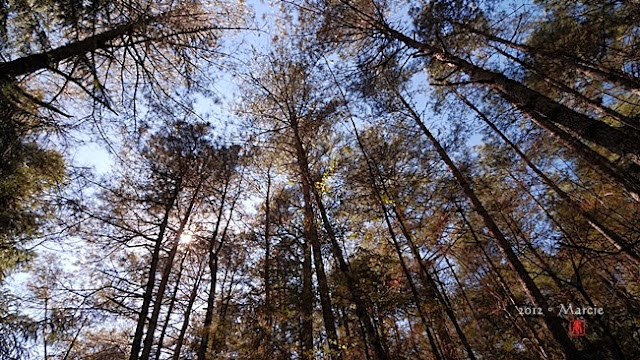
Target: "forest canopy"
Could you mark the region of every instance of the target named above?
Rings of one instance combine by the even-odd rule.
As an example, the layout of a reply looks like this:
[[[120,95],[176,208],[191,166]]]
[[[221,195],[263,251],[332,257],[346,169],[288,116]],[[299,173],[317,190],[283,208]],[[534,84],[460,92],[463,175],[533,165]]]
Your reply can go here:
[[[640,355],[640,2],[629,0],[291,0],[266,2],[235,0],[0,0],[0,359],[129,360],[300,359],[313,360],[639,359]]]

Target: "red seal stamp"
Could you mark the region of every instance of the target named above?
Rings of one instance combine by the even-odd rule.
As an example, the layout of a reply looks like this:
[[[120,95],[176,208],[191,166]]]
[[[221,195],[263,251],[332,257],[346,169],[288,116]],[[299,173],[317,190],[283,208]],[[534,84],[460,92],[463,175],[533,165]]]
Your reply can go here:
[[[572,337],[581,337],[585,335],[586,335],[586,323],[584,319],[574,319],[569,321],[569,336]]]

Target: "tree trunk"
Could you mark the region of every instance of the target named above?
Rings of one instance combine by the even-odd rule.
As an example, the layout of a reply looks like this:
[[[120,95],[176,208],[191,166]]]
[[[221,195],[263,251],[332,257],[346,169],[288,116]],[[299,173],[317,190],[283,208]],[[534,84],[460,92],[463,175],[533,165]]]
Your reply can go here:
[[[327,214],[318,192],[312,184],[307,157],[307,155],[298,132],[297,121],[293,121],[292,127],[300,171],[303,179],[303,192],[310,203],[311,199],[310,195],[313,193],[321,215],[325,229],[330,239],[334,256],[339,265],[339,269],[346,277],[348,287],[356,307],[356,312],[365,330],[366,335],[372,343],[377,359],[382,360],[388,359],[388,356],[383,346],[379,335],[375,329],[367,312],[364,297],[357,285],[356,280],[346,262],[329,221]]]
[[[402,269],[413,296],[418,314],[427,334],[430,345],[434,356],[436,360],[442,359],[439,348],[436,345],[431,332],[431,327],[423,310],[421,298],[418,291],[411,274],[407,266],[398,240],[395,233],[378,185],[376,183],[376,176],[373,165],[370,160],[366,152],[354,122],[352,121],[353,127],[357,142],[365,160],[369,174],[370,184],[384,217],[387,228],[392,241]],[[438,328],[438,333],[440,338],[448,344],[452,345],[452,341],[446,329]],[[455,354],[449,354],[445,352],[444,359],[458,358]],[[475,359],[473,352],[469,350],[470,359]],[[386,196],[390,196],[382,184],[383,190]],[[443,320],[440,316],[439,324],[443,325]],[[380,179],[381,183],[385,180]]]
[[[439,309],[436,312],[438,317],[436,321],[443,324],[446,320],[442,316],[440,311],[444,311],[451,322],[470,359],[476,359],[473,350],[466,336],[459,325],[457,318],[452,308],[446,304],[445,300],[439,290],[436,282],[429,272],[429,270],[425,265],[419,250],[415,244],[413,237],[408,228],[402,212],[394,206],[392,208],[395,214],[401,230],[412,252],[412,254],[419,266],[421,271],[419,273],[421,281],[427,293],[427,297],[436,301]],[[389,195],[385,188],[388,197]]]
[[[498,52],[505,57],[516,62],[556,89],[569,95],[580,104],[602,115],[606,115],[623,124],[631,128],[636,136],[640,127],[640,123],[636,120],[630,118],[602,104],[586,96],[579,91],[554,78],[527,64],[522,60],[496,47],[492,47]]]
[[[385,360],[390,358],[381,338],[374,326],[367,310],[367,302],[364,295],[358,287],[357,280],[351,271],[345,259],[332,227],[325,208],[319,193],[315,187],[311,189],[315,197],[322,219],[326,231],[331,242],[333,254],[338,263],[339,269],[346,279],[347,285],[352,297],[352,301],[356,304],[356,313],[363,324],[365,332],[372,344],[374,353],[378,360]]]
[[[383,27],[379,29],[389,37],[402,42],[406,45],[434,58],[442,63],[461,70],[467,74],[473,82],[486,85],[492,90],[525,114],[535,123],[546,130],[588,163],[623,186],[634,196],[640,198],[640,185],[633,174],[635,170],[621,170],[605,157],[601,155],[579,140],[579,137],[598,145],[611,152],[630,159],[636,165],[640,164],[640,140],[633,136],[625,127],[615,128],[576,112],[533,90],[501,74],[484,69],[472,64],[465,60],[415,40],[389,27]],[[560,126],[568,130],[563,130]]]
[[[176,300],[177,294],[181,280],[184,267],[184,263],[186,259],[186,255],[181,258],[178,272],[176,278],[175,286],[172,295],[171,293],[170,303],[167,311],[166,320],[164,321],[158,341],[155,355],[155,359],[159,360],[160,358],[163,345],[164,338],[172,315]]]
[[[410,272],[405,262],[404,256],[398,241],[393,230],[393,228],[388,215],[378,192],[377,193],[387,226],[391,238],[402,269],[412,294],[420,320],[425,328],[434,358],[438,360],[442,359],[440,352],[434,340],[431,332],[431,328],[424,313],[421,298]],[[453,345],[452,340],[446,330],[440,327],[436,330],[439,337],[448,344]],[[447,352],[445,350],[444,359],[458,359],[458,354]],[[473,353],[471,352],[471,359],[475,359]],[[442,326],[445,325],[441,323],[438,325]]]
[[[143,303],[140,312],[133,340],[129,360],[138,360],[144,329],[149,309],[153,295],[153,290],[155,283],[155,277],[161,249],[162,245],[162,240],[168,224],[170,213],[174,205],[181,190],[182,182],[181,178],[173,191],[170,199],[165,208],[165,212],[161,223],[152,254],[152,258],[149,267],[149,275],[143,298]]]
[[[303,147],[298,131],[298,123],[295,118],[291,123],[296,145],[296,149],[297,161],[301,176],[301,181],[304,204],[304,229],[305,237],[312,247],[313,252],[314,266],[316,271],[324,324],[327,335],[327,340],[331,359],[340,359],[341,355],[337,333],[328,283],[325,272],[315,215],[312,207],[311,188],[313,185],[309,175],[307,155]]]
[[[505,296],[512,306],[517,307],[515,297],[505,279],[493,262],[493,261],[482,245],[481,242],[469,221],[464,214],[463,210],[459,208],[458,211],[465,225],[470,231],[476,246],[480,251],[485,259],[490,271],[496,275],[491,277],[497,279],[500,286],[504,292]],[[529,323],[525,320],[527,334],[525,336],[525,331],[516,325],[517,318],[511,316],[510,312],[504,311],[513,319],[513,323],[516,327],[519,333],[523,334],[523,337],[527,337],[536,340],[531,342],[535,346],[534,350],[540,353],[542,359],[548,359],[547,355],[540,343],[537,333],[537,330],[531,327]],[[495,329],[499,329],[496,324],[492,323]]]
[[[313,342],[313,320],[312,322],[313,304],[312,279],[312,261],[311,248],[309,240],[305,239],[303,243],[303,250],[302,289],[300,306],[301,310],[300,349],[300,358],[304,360],[311,360],[314,358],[312,354],[314,345]]]
[[[536,173],[545,184],[555,192],[562,200],[566,201],[568,205],[580,213],[586,219],[590,226],[603,236],[608,241],[620,251],[622,252],[633,262],[640,265],[640,256],[627,241],[623,239],[616,233],[605,226],[592,214],[584,210],[581,204],[572,198],[569,194],[564,191],[532,162],[518,147],[518,146],[508,139],[504,134],[493,122],[465,97],[459,93],[455,92],[464,103],[477,113],[480,118],[510,147],[512,148],[534,173]]]
[[[48,288],[44,299],[44,320],[42,329],[43,345],[43,352],[44,360],[48,360],[48,335],[47,331],[48,325],[51,322],[48,318],[48,309],[48,300],[49,302]]]
[[[270,232],[271,220],[270,198],[271,192],[271,166],[268,167],[267,174],[267,184],[265,200],[264,240],[265,244],[264,267],[264,311],[263,315],[266,323],[264,331],[265,331],[265,338],[261,341],[259,353],[265,357],[269,357],[273,356],[273,345],[272,332],[273,330],[271,296],[271,266],[270,262],[271,244]]]
[[[271,176],[270,172],[267,176],[267,185],[265,201],[265,220],[264,231],[265,247],[264,270],[265,301],[265,311],[267,326],[267,341],[268,345],[271,331],[272,320],[271,313],[271,298],[270,259],[270,250],[271,245],[270,240],[270,226],[271,222],[270,215],[270,200],[271,180]]]
[[[213,318],[213,312],[215,304],[215,296],[218,265],[218,254],[224,243],[227,229],[231,219],[227,223],[218,243],[216,244],[220,227],[224,213],[224,207],[227,195],[229,190],[230,180],[228,179],[225,185],[222,195],[215,227],[211,237],[209,239],[207,251],[208,259],[208,266],[211,278],[207,301],[207,305],[203,327],[203,334],[198,348],[197,357],[198,360],[205,360],[208,348]],[[232,213],[235,201],[234,201],[231,208]]]
[[[198,294],[198,292],[204,269],[201,263],[196,276],[196,280],[190,294],[186,309],[185,310],[183,323],[178,337],[176,341],[176,344],[173,355],[173,360],[179,360],[180,356],[181,348],[183,346],[184,340],[189,323],[189,321],[192,309]]]
[[[626,89],[632,91],[640,89],[640,81],[626,73],[617,70],[601,67],[591,62],[588,62],[570,53],[559,51],[547,51],[535,48],[531,46],[514,42],[460,23],[456,24],[462,25],[465,29],[482,36],[491,41],[506,45],[525,54],[541,56],[551,61],[556,61],[560,59],[566,60],[560,65],[573,68],[592,78],[600,81],[607,82]]]
[[[298,129],[298,124],[297,119],[293,118],[290,121],[290,125],[293,132],[298,165],[302,179],[303,195],[305,199],[305,227],[309,227],[310,232],[306,235],[317,240],[317,229],[315,226],[315,218],[311,205],[311,192],[314,196],[323,220],[324,227],[328,234],[331,241],[334,256],[338,262],[340,271],[346,276],[349,290],[352,294],[353,300],[356,305],[356,312],[364,327],[367,335],[373,343],[374,347],[374,351],[379,359],[387,359],[386,350],[382,347],[378,334],[373,325],[364,305],[364,298],[357,287],[356,282],[346,263],[341,250],[330,225],[325,210],[318,193],[312,184],[307,157]],[[316,263],[322,263],[319,242],[317,249]],[[336,346],[339,355],[339,349],[337,343],[332,346]],[[315,227],[315,235],[313,232]]]
[[[162,16],[144,17],[130,23],[122,24],[110,30],[90,36],[82,40],[76,41],[49,51],[30,55],[0,64],[0,73],[7,77],[13,77],[30,74],[42,69],[57,65],[62,62],[71,58],[89,53],[99,49],[104,49],[110,47],[109,43],[116,39],[133,31],[148,25],[157,20]]]
[[[223,347],[224,346],[227,334],[226,329],[224,329],[225,324],[230,301],[231,301],[231,295],[233,288],[235,285],[235,277],[237,268],[233,268],[230,270],[226,267],[224,277],[221,285],[220,298],[218,302],[218,322],[215,333],[213,332],[211,341],[214,354],[219,354]],[[231,271],[231,277],[229,280],[229,286],[225,295],[225,286],[229,273]],[[227,256],[228,263],[230,264],[230,258]]]
[[[184,216],[176,233],[174,241],[165,264],[159,286],[154,303],[152,314],[150,318],[146,335],[144,340],[141,358],[143,360],[148,360],[150,356],[152,348],[159,315],[162,307],[162,303],[173,265],[180,241],[180,238],[189,220],[202,186],[204,179],[200,178],[198,184],[191,197],[188,207]]]
[[[517,276],[525,292],[534,305],[542,309],[544,322],[556,341],[560,344],[567,359],[572,360],[582,359],[561,322],[551,311],[545,298],[511,247],[511,245],[477,196],[469,183],[438,141],[427,128],[411,106],[397,90],[394,91],[414,120],[432,144],[437,152],[453,174],[456,181],[469,201],[473,206],[474,210],[483,220],[485,225],[496,241],[496,244]]]

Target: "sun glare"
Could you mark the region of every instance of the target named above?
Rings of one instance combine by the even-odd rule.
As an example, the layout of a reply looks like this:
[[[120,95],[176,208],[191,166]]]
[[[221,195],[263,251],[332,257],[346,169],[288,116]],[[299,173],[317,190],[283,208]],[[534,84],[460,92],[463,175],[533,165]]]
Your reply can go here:
[[[180,235],[179,243],[184,244],[184,245],[189,244],[192,242],[193,238],[192,234],[185,232],[184,233]]]

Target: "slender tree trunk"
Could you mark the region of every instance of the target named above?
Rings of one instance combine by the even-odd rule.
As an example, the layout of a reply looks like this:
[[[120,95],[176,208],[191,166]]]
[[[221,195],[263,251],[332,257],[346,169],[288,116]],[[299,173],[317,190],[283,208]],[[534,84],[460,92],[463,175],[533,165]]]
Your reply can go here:
[[[424,359],[422,356],[422,351],[418,347],[417,343],[416,343],[414,334],[416,333],[414,324],[411,321],[411,316],[406,316],[406,319],[408,326],[409,331],[407,336],[411,339],[411,345],[418,360]],[[437,346],[434,341],[429,329],[426,329],[431,348],[436,348]],[[405,311],[409,314],[411,313],[405,307]]]
[[[210,279],[209,295],[207,299],[207,308],[205,314],[205,319],[203,327],[203,333],[200,346],[198,352],[197,360],[206,360],[211,334],[213,330],[212,328],[213,324],[213,310],[215,307],[215,293],[217,285],[217,275],[219,263],[218,254],[211,254],[212,258],[209,263],[209,269],[211,280]]]
[[[332,245],[332,250],[337,261],[341,272],[346,277],[347,285],[353,300],[356,306],[356,312],[363,324],[367,336],[372,344],[374,353],[378,360],[385,360],[390,358],[385,347],[383,341],[373,325],[366,306],[367,302],[364,295],[358,287],[357,280],[351,271],[346,261],[329,220],[327,213],[319,193],[315,188],[312,188],[323,222],[324,226]]]
[[[349,325],[350,320],[349,319],[344,307],[341,307],[339,312],[342,324],[344,328],[344,333],[347,340],[348,342],[351,336],[351,333]]]
[[[427,294],[427,298],[435,300],[440,312],[443,310],[452,323],[457,334],[465,348],[466,352],[470,359],[476,359],[473,350],[466,336],[459,325],[457,318],[452,308],[446,304],[445,300],[439,290],[436,281],[431,275],[423,260],[419,250],[407,225],[403,213],[394,205],[392,209],[396,217],[402,233],[408,244],[413,256],[420,268],[419,275],[422,283]],[[443,324],[446,320],[442,317],[441,313],[436,312],[437,317],[436,321]],[[382,186],[384,193],[391,198],[383,182]]]
[[[638,139],[630,135],[626,127],[615,128],[577,112],[514,80],[508,78],[502,74],[484,69],[450,53],[432,47],[412,39],[392,29],[387,29],[387,34],[413,48],[431,56],[440,62],[454,68],[460,69],[470,77],[472,81],[481,84],[485,84],[495,92],[517,108],[528,115],[540,126],[554,133],[553,129],[549,124],[564,127],[573,134],[603,147],[614,153],[624,156],[628,154],[634,156],[640,155],[640,143],[633,141]]]
[[[529,250],[540,263],[540,268],[545,271],[559,290],[564,292],[569,299],[575,303],[579,300],[573,294],[565,285],[558,275],[553,270],[551,266],[542,256],[539,252],[533,245],[527,235],[518,228],[519,235],[522,239]],[[619,345],[610,332],[608,326],[602,321],[600,317],[595,317],[595,321],[603,327],[604,334],[610,341],[610,346],[615,355],[616,359],[622,360],[626,359]],[[584,298],[590,306],[594,307],[595,305],[582,286],[576,286],[576,288]],[[512,217],[508,214],[509,220],[514,222]],[[510,176],[515,179],[514,175],[510,173]]]
[[[397,350],[402,342],[402,341],[400,337],[400,331],[399,327],[397,323],[397,318],[394,316],[392,319],[392,326],[394,337],[395,343],[395,347]]]
[[[44,321],[42,329],[43,345],[43,352],[44,360],[48,360],[48,343],[47,339],[48,335],[47,330],[49,322],[48,318],[49,314],[48,302],[49,300],[48,289],[47,287],[46,294],[44,300]]]
[[[301,181],[304,205],[304,227],[305,237],[310,244],[313,252],[314,265],[316,273],[324,323],[327,336],[327,340],[331,359],[340,359],[341,355],[332,304],[328,283],[325,272],[315,216],[312,206],[311,189],[313,185],[309,176],[307,155],[302,145],[302,142],[299,136],[297,119],[290,122],[293,130],[296,144],[296,152],[298,165],[301,175]]]
[[[443,283],[441,281],[436,271],[433,276],[434,280],[436,284],[436,289],[438,296],[441,300],[439,300],[447,313],[453,315],[453,320],[451,320],[457,333],[462,334],[461,338],[464,345],[468,352],[470,358],[475,359],[471,347],[466,336],[462,330],[460,326],[454,311],[452,303],[450,301]],[[447,320],[443,316],[439,316],[445,321]]]
[[[264,298],[264,317],[266,321],[265,332],[265,338],[261,343],[260,354],[265,357],[273,356],[273,343],[272,334],[273,328],[272,324],[271,285],[270,262],[271,246],[270,230],[271,222],[270,196],[271,194],[271,167],[269,166],[267,173],[267,184],[265,200],[264,241],[265,243],[264,270],[264,289],[265,293]]]
[[[510,175],[514,180],[518,182],[520,186],[527,194],[554,224],[559,227],[560,230],[567,240],[569,242],[573,245],[575,244],[569,233],[567,233],[557,221],[542,204],[521,181],[517,179],[512,175]],[[617,358],[622,359],[626,359],[619,344],[615,337],[612,333],[608,325],[598,317],[594,320],[602,326],[605,336],[609,338],[611,342],[611,349]],[[575,286],[578,291],[588,303],[591,307],[596,306],[582,285],[579,280]],[[554,280],[558,286],[561,286],[556,276]],[[576,300],[574,296],[570,293],[572,301]]]
[[[348,287],[356,307],[356,312],[365,330],[366,335],[372,343],[374,352],[378,360],[387,360],[388,356],[378,333],[375,329],[368,314],[365,299],[357,285],[357,281],[348,266],[346,262],[329,221],[327,214],[318,192],[312,184],[306,152],[303,146],[302,141],[298,133],[297,122],[293,122],[294,140],[298,157],[299,166],[303,180],[303,192],[309,194],[309,202],[311,202],[310,193],[313,193],[320,212],[325,229],[331,242],[333,254],[339,266],[339,270],[345,275]]]
[[[423,260],[419,250],[416,245],[412,235],[409,231],[401,211],[395,206],[392,207],[401,230],[411,250],[412,254],[419,266],[421,271],[419,273],[421,281],[427,293],[427,297],[435,300],[438,305],[439,311],[444,311],[451,322],[470,359],[476,359],[472,347],[462,329],[452,308],[446,304],[445,300],[438,288],[435,280],[431,275]],[[436,312],[438,318],[435,320],[443,324],[446,320],[442,317],[441,313]],[[389,195],[385,188],[385,192]]]
[[[636,120],[630,118],[592,99],[586,96],[577,90],[565,84],[561,81],[555,79],[549,75],[545,74],[518,58],[506,52],[499,48],[495,47],[493,48],[507,58],[512,60],[542,79],[544,81],[563,93],[570,94],[572,98],[582,105],[602,115],[606,115],[623,124],[630,127],[634,132],[637,135],[640,128],[640,123]]]
[[[484,248],[479,238],[469,221],[466,217],[462,209],[457,209],[466,227],[469,229],[477,247],[483,255],[492,274],[496,274],[492,278],[497,278],[499,285],[502,289],[506,298],[514,308],[518,305],[515,300],[515,295],[512,293],[511,288],[502,275],[499,269],[496,267],[491,258]],[[527,331],[526,337],[531,338],[536,351],[539,352],[543,359],[548,359],[548,357],[542,346],[540,345],[540,341],[537,334],[537,330],[532,328],[528,322],[524,319]],[[508,312],[506,312],[513,320],[514,325],[517,325],[517,319]],[[522,335],[526,332],[518,327],[517,328]],[[496,329],[500,329],[496,325],[492,323]]]
[[[513,49],[517,50],[529,55],[535,55],[540,56],[552,61],[565,60],[560,64],[563,66],[573,68],[594,79],[610,83],[631,91],[640,89],[640,81],[628,74],[617,70],[602,67],[597,64],[587,61],[567,52],[559,51],[547,51],[529,46],[524,44],[520,44],[460,23],[457,24],[474,33],[482,36],[491,41],[506,45]]]
[[[271,290],[270,267],[270,252],[271,248],[270,237],[270,226],[271,222],[270,215],[270,201],[271,179],[271,174],[268,172],[267,179],[267,185],[265,201],[265,221],[264,230],[265,248],[264,269],[265,303],[265,309],[267,324],[267,343],[269,343],[272,322],[271,311]]]
[[[431,331],[431,327],[426,318],[422,309],[420,298],[412,278],[404,262],[404,258],[400,250],[398,242],[390,222],[389,215],[386,211],[385,206],[375,182],[375,177],[373,168],[360,137],[356,126],[352,116],[350,116],[351,123],[353,127],[359,147],[361,150],[365,159],[370,177],[373,190],[377,196],[378,202],[382,209],[390,234],[392,238],[404,272],[411,288],[416,304],[417,309],[426,332],[432,352],[436,360],[441,360],[440,348],[437,345]],[[329,71],[338,89],[343,100],[347,103],[347,99],[341,87],[326,58],[325,58]],[[471,359],[474,359],[473,352],[468,348]],[[383,183],[383,189],[386,195],[389,195]],[[447,337],[449,338],[445,330]]]
[[[435,359],[438,360],[442,359],[440,352],[432,336],[431,327],[423,310],[421,298],[414,282],[411,274],[405,262],[401,248],[393,230],[393,228],[385,208],[382,209],[384,215],[385,221],[397,255],[399,258],[400,264],[410,289],[421,321],[424,327]],[[438,328],[439,337],[448,344],[453,345],[452,340],[447,331],[443,327],[444,323],[439,325],[442,326]],[[458,358],[457,354],[445,351],[444,359],[456,359]],[[471,354],[471,359],[475,358],[472,352]],[[384,206],[382,201],[380,206]],[[380,202],[382,199],[378,198]]]
[[[365,159],[369,175],[370,183],[373,192],[382,212],[389,234],[391,238],[402,269],[413,296],[417,311],[420,319],[424,327],[434,356],[436,360],[442,359],[439,348],[436,345],[431,332],[431,327],[423,310],[421,298],[418,291],[411,274],[405,262],[404,256],[402,252],[401,247],[397,238],[379,188],[376,182],[376,175],[374,172],[374,168],[365,150],[364,145],[361,140],[355,123],[352,120],[352,124],[359,147]],[[440,327],[438,333],[440,338],[444,340],[447,344],[453,345],[447,330]],[[444,359],[458,358],[455,354],[450,354],[445,351]],[[470,358],[475,359],[473,352],[470,352]],[[388,197],[389,195],[385,190],[385,193]],[[442,320],[439,325],[443,325]]]
[[[209,272],[211,277],[207,301],[207,305],[203,327],[203,334],[198,348],[197,357],[198,360],[205,360],[209,345],[210,335],[212,330],[213,316],[215,304],[215,296],[217,276],[218,266],[218,256],[226,238],[226,233],[230,223],[235,203],[237,199],[233,199],[230,210],[229,219],[216,245],[216,242],[224,213],[225,204],[229,189],[230,179],[227,178],[221,198],[220,207],[218,212],[218,216],[214,230],[209,240],[207,251]]]
[[[74,347],[77,342],[79,337],[83,330],[86,324],[89,319],[88,317],[85,317],[76,332],[71,342],[68,347],[62,360],[68,360]]]
[[[230,269],[231,275],[227,292],[225,293],[225,285],[227,281],[229,270],[225,268],[225,275],[221,287],[218,311],[218,324],[215,331],[212,336],[212,343],[214,354],[219,354],[225,343],[227,332],[224,328],[231,298],[232,290],[235,285],[235,277],[237,268]],[[230,263],[229,256],[227,261]]]
[[[473,306],[468,296],[464,286],[460,280],[460,279],[453,267],[448,257],[444,255],[444,259],[456,284],[465,303],[470,311],[473,312]],[[475,322],[477,327],[477,320],[472,316],[473,317]],[[479,327],[476,328],[479,330]]]
[[[366,331],[363,324],[360,320],[360,318],[358,318],[358,330],[363,346],[363,348],[366,360],[371,360],[371,353],[369,348],[369,344],[368,344]]]
[[[146,335],[143,344],[143,348],[141,358],[143,360],[148,360],[151,354],[156,329],[159,315],[162,307],[162,303],[173,265],[174,260],[177,253],[180,242],[180,239],[189,220],[196,202],[196,200],[199,195],[204,179],[200,178],[197,186],[192,195],[185,214],[175,235],[175,239],[165,264],[160,282],[154,303],[152,314],[150,318]]]
[[[300,306],[301,310],[300,346],[301,350],[300,358],[304,360],[310,360],[314,358],[312,354],[314,346],[313,341],[313,323],[312,319],[313,307],[312,276],[312,265],[311,244],[306,238],[303,243],[303,263],[302,276],[303,280]]]
[[[582,205],[573,199],[569,194],[564,191],[529,159],[527,155],[518,148],[518,146],[508,139],[504,134],[495,124],[464,96],[456,92],[459,98],[468,106],[475,111],[482,120],[507,144],[511,147],[535,174],[563,200],[571,207],[577,211],[586,219],[590,226],[603,236],[608,241],[620,251],[626,255],[633,263],[640,264],[640,256],[627,241],[623,239],[616,233],[605,226],[593,215],[583,209]]]
[[[152,254],[151,262],[149,268],[149,274],[147,283],[143,297],[143,303],[140,312],[133,340],[129,360],[138,360],[144,329],[149,309],[153,295],[153,290],[155,283],[155,279],[160,253],[162,246],[162,241],[168,224],[170,213],[174,205],[181,190],[182,184],[181,178],[172,193],[170,199],[165,208],[165,212],[161,223]]]
[[[472,64],[465,60],[415,40],[389,27],[383,26],[379,29],[389,37],[402,42],[408,46],[434,58],[444,64],[462,71],[468,75],[474,83],[484,84],[529,117],[535,123],[546,130],[597,170],[610,177],[623,186],[634,196],[640,198],[640,185],[634,175],[635,169],[627,170],[621,170],[605,157],[601,155],[579,140],[580,137],[623,157],[627,157],[633,161],[635,165],[640,164],[640,140],[633,136],[625,127],[615,128],[576,112],[533,90],[516,81],[512,80],[501,74],[487,70]]]
[[[13,77],[30,74],[42,69],[57,65],[62,62],[100,49],[105,49],[112,46],[111,42],[133,31],[144,27],[161,18],[161,16],[154,17],[144,17],[128,23],[122,24],[112,29],[88,37],[82,40],[76,41],[49,51],[30,55],[0,64],[0,73],[7,77]]]
[[[188,328],[189,322],[190,317],[193,306],[197,297],[200,284],[203,275],[204,267],[201,262],[196,275],[196,279],[188,300],[187,306],[184,313],[184,318],[176,343],[173,355],[173,360],[179,360],[180,356],[181,349],[183,345],[186,332]]]
[[[397,255],[399,259],[401,267],[411,291],[420,319],[424,327],[434,356],[436,360],[445,359],[457,359],[458,357],[454,350],[453,352],[445,350],[443,355],[441,356],[439,348],[436,344],[431,331],[431,327],[423,310],[421,298],[412,276],[405,262],[400,245],[395,234],[389,217],[379,192],[374,190],[377,196],[378,201],[384,216],[385,221]],[[437,331],[441,339],[449,345],[453,345],[452,339],[451,339],[442,322],[442,319],[439,315],[440,326]],[[470,359],[476,359],[472,352],[470,352]]]
[[[178,272],[176,278],[175,286],[171,295],[170,302],[165,320],[162,327],[158,341],[155,355],[155,359],[159,360],[160,358],[163,345],[164,338],[172,315],[176,300],[177,294],[182,277],[186,255],[184,255],[181,259]]]
[[[582,359],[576,348],[571,340],[568,336],[566,330],[559,319],[551,312],[547,301],[542,293],[529,274],[524,266],[511,247],[511,245],[477,196],[469,183],[461,172],[436,139],[427,128],[408,102],[404,98],[396,89],[395,93],[411,116],[432,144],[436,151],[447,165],[453,174],[456,181],[472,205],[475,211],[483,220],[485,225],[496,241],[496,244],[517,276],[525,292],[534,305],[542,309],[544,322],[556,341],[560,344],[567,359],[572,360]]]
[[[340,306],[336,311],[338,318],[338,328],[342,329],[341,336],[344,344],[353,344],[352,337],[353,336],[350,325],[351,321],[346,311],[344,306]],[[342,351],[344,357],[348,359],[353,357],[353,351],[352,347],[348,346]]]

